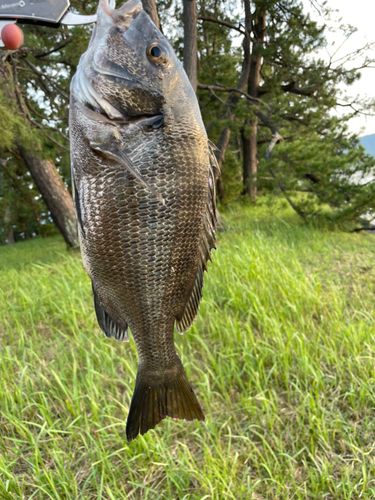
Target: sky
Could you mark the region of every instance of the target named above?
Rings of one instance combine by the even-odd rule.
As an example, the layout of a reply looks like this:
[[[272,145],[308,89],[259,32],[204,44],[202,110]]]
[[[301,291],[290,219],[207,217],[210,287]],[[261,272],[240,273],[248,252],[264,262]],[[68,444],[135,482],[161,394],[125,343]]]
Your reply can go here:
[[[333,33],[327,32],[328,47],[318,55],[329,59],[330,55],[334,61],[368,44],[374,44],[368,54],[370,57],[375,59],[375,0],[327,0],[327,6],[338,11],[333,15],[344,25],[350,25],[358,29],[356,32],[347,38],[340,32]],[[361,70],[362,77],[359,81],[350,86],[342,86],[339,88],[349,96],[354,97],[358,95],[362,98],[366,97],[375,98],[375,61],[371,68]],[[362,136],[375,134],[375,112],[373,116],[357,116],[349,121],[349,129],[354,132],[358,133]],[[306,10],[311,13],[312,18],[321,24],[322,20],[314,6],[314,0],[303,0]],[[346,63],[346,67],[350,68],[356,65],[355,61],[351,61],[350,63]],[[335,22],[327,21],[327,25],[334,26]],[[339,114],[343,111],[338,108],[337,112]]]

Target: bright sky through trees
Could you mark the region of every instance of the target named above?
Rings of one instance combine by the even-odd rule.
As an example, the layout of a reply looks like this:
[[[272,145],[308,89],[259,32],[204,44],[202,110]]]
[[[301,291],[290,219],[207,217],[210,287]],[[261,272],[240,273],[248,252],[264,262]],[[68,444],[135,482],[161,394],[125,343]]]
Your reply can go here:
[[[350,25],[358,30],[346,38],[343,32],[338,31],[326,33],[328,41],[330,46],[320,55],[328,60],[331,55],[333,61],[336,61],[368,44],[373,44],[369,49],[367,53],[369,58],[375,58],[375,29],[374,25],[375,13],[375,2],[372,0],[357,0],[354,4],[352,0],[327,0],[327,7],[336,11],[332,17],[332,21],[326,20],[327,26],[337,26],[341,23],[334,23],[333,18],[340,20],[342,25]],[[340,87],[351,97],[357,96],[375,98],[375,63],[372,67],[361,70],[362,76],[360,80],[348,88]],[[369,116],[359,115],[352,119],[349,125],[353,132],[360,132],[360,136],[375,134],[375,116]],[[319,5],[312,0],[304,0],[305,9],[310,12],[313,18],[321,24],[323,20],[318,12]],[[346,63],[345,67],[349,68],[359,65],[354,61],[350,61]],[[339,114],[348,108],[337,109]],[[346,34],[350,33],[349,29]]]

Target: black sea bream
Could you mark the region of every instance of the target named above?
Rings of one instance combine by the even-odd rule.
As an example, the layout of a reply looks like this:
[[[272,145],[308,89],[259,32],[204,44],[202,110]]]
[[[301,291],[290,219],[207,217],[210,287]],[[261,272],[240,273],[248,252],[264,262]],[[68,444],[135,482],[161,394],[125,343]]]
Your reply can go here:
[[[98,323],[106,335],[121,341],[129,340],[128,327],[134,338],[139,357],[138,371],[126,429],[129,441],[153,428],[166,416],[190,420],[204,420],[204,414],[192,389],[174,345],[174,325],[181,334],[189,329],[197,316],[202,293],[203,275],[211,248],[215,246],[216,219],[214,186],[218,171],[216,161],[205,131],[196,97],[185,73],[171,46],[144,11],[139,0],[130,0],[118,11],[106,0],[100,0],[97,21],[87,52],[82,56],[71,86],[70,126],[72,173],[76,208],[84,266],[91,279]]]

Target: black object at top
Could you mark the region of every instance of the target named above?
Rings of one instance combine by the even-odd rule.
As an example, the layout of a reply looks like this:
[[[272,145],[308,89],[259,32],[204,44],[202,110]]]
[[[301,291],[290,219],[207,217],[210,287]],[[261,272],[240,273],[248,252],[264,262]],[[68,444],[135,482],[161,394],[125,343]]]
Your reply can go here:
[[[11,0],[0,0],[0,19],[27,19],[39,21],[44,21],[57,24],[68,9],[70,4],[70,0],[21,0],[17,1]]]

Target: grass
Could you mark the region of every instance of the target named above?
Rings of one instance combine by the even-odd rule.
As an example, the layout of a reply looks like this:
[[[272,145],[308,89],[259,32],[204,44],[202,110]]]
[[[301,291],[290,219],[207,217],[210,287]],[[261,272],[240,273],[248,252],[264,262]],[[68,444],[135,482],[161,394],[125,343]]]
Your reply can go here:
[[[77,253],[67,252],[60,238],[19,243],[13,248],[0,247],[0,498],[6,500],[34,500],[211,499],[373,499],[375,495],[375,327],[374,304],[375,272],[375,240],[372,235],[328,232],[300,225],[286,209],[272,218],[265,207],[235,207],[225,214],[229,230],[219,235],[219,249],[206,279],[199,321],[184,337],[176,336],[176,343],[190,380],[207,414],[205,423],[166,420],[154,430],[128,444],[125,435],[125,423],[135,380],[137,358],[133,341],[126,345],[104,338],[96,324],[89,282]]]

